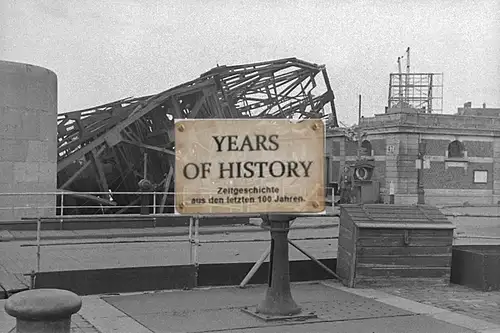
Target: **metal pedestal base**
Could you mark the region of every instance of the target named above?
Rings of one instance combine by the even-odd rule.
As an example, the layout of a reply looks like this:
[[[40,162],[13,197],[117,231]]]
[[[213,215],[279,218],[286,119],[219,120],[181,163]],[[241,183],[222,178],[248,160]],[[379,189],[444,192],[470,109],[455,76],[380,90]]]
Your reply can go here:
[[[286,316],[274,315],[266,315],[261,313],[257,313],[255,308],[243,308],[242,311],[243,312],[259,319],[266,322],[283,321],[303,321],[311,319],[315,319],[319,317],[313,312],[307,313],[301,313],[293,315]]]

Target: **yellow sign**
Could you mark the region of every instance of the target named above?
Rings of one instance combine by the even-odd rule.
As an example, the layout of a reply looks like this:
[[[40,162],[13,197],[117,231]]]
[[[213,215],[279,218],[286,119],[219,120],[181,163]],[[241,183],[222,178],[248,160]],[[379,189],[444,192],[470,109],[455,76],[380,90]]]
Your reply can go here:
[[[176,147],[175,178],[175,204],[177,212],[183,214],[230,214],[253,213],[319,213],[325,210],[324,147],[324,125],[321,119],[303,120],[299,122],[285,119],[194,119],[176,121],[175,140]]]

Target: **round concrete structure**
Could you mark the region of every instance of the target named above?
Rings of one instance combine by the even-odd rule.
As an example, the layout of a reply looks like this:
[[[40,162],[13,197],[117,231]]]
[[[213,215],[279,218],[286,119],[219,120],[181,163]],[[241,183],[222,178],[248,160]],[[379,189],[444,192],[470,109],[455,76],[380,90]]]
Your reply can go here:
[[[24,217],[51,216],[55,214],[55,196],[44,194],[26,194],[31,193],[55,192],[56,188],[57,170],[57,77],[55,73],[45,68],[21,63],[0,61],[0,220],[18,220]]]

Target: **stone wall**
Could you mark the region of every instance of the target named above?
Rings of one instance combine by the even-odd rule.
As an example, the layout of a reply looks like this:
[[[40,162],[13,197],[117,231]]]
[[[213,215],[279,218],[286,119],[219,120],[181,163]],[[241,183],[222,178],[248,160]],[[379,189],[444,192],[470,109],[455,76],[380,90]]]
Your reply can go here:
[[[56,188],[57,166],[57,78],[54,73],[44,68],[25,64],[0,61],[0,220],[16,220],[23,217],[50,216],[55,214],[55,195],[28,194],[39,192],[54,192]],[[14,195],[5,195],[9,193]]]

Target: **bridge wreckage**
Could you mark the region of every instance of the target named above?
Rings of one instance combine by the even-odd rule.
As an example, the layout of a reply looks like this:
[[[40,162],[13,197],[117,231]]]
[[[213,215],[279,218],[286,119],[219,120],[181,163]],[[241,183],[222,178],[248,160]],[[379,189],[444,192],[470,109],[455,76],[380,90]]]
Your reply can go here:
[[[57,184],[63,195],[63,214],[128,213],[138,213],[139,196],[137,192],[146,188],[158,192],[155,200],[158,214],[173,212],[173,170],[175,154],[174,119],[213,118],[288,118],[299,119],[328,117],[330,126],[338,127],[333,94],[325,67],[293,58],[233,66],[218,66],[203,74],[198,78],[155,95],[125,99],[88,109],[58,114],[58,149]],[[62,199],[58,196],[58,207]]]

